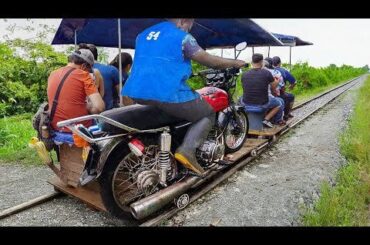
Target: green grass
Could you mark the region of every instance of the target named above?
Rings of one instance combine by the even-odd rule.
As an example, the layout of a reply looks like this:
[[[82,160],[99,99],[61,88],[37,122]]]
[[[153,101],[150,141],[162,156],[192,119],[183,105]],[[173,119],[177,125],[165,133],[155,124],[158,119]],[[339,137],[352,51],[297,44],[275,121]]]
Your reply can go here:
[[[303,217],[303,224],[310,226],[360,226],[369,225],[370,180],[370,119],[369,115],[370,107],[370,102],[368,98],[370,91],[370,79],[369,77],[359,92],[354,111],[352,115],[347,129],[340,137],[340,150],[347,160],[347,164],[338,171],[335,186],[331,186],[325,181],[322,185],[320,198],[315,202],[313,209],[307,209]]]
[[[336,83],[331,84],[321,87],[317,87],[306,90],[298,94],[296,92],[294,88],[291,92],[288,88],[287,92],[295,94],[295,104],[297,105],[306,101],[317,95],[329,90],[346,82],[348,82],[348,80],[344,80]]]
[[[28,147],[28,143],[33,136],[36,136],[36,131],[32,127],[31,121],[32,115],[30,114],[24,114],[10,117],[5,117],[0,119],[0,162],[16,162],[28,165],[41,164],[41,161],[38,156],[35,150]]]
[[[28,143],[32,136],[36,136],[36,132],[32,128],[31,122],[32,114],[22,114],[22,115],[0,118],[0,162],[16,162],[28,165],[41,164],[41,162],[35,150],[28,147]],[[316,88],[311,88],[299,93],[296,97],[296,104],[308,99],[339,84],[340,82]],[[239,79],[234,97],[235,100],[242,94],[242,88]],[[194,84],[200,85],[200,81],[194,81]],[[294,94],[296,92],[296,88],[293,91]]]

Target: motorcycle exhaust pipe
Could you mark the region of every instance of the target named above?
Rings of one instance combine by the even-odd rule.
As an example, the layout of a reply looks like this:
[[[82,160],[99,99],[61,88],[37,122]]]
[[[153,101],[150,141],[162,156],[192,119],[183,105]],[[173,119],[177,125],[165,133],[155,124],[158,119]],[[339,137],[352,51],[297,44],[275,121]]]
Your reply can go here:
[[[159,210],[189,189],[201,179],[196,176],[190,176],[182,181],[174,184],[160,191],[138,201],[130,205],[132,214],[135,218],[139,220],[144,218],[150,215]]]

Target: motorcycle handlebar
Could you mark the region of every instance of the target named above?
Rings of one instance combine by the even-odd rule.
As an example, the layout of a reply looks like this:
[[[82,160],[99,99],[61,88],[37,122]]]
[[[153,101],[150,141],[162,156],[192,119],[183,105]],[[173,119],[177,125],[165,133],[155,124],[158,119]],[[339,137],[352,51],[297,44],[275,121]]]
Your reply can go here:
[[[197,75],[203,75],[214,74],[223,73],[228,72],[226,73],[232,72],[236,73],[240,71],[239,70],[240,68],[236,68],[232,67],[231,68],[221,69],[209,69],[201,71],[197,74],[193,74],[194,76]],[[245,65],[241,67],[241,68],[243,67],[249,67],[249,65],[247,62]]]

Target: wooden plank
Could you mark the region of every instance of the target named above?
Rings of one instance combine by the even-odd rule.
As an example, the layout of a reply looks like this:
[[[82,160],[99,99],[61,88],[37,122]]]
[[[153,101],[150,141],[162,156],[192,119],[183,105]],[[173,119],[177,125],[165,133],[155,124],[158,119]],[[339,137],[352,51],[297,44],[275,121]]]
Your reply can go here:
[[[62,192],[79,199],[88,205],[93,207],[93,208],[98,210],[101,211],[107,212],[107,211],[102,201],[100,194],[99,186],[98,183],[94,182],[83,187],[79,187],[75,188],[75,187],[68,186],[57,177],[56,176],[51,179],[47,182],[49,183]]]
[[[60,167],[63,179],[66,183],[75,187],[78,187],[79,179],[83,171],[85,164],[85,163],[82,158],[82,148],[79,148],[75,146],[69,146],[65,144],[64,144],[60,146]]]
[[[54,193],[44,195],[28,201],[18,205],[12,207],[7,209],[0,212],[0,219],[2,219],[11,215],[19,212],[34,206],[50,200],[60,195],[62,193],[58,192],[52,192]]]
[[[257,148],[261,145],[262,145],[268,141],[267,139],[257,139],[247,138],[246,142],[244,144],[240,150],[234,153],[233,153],[226,155],[226,159],[232,162],[239,160],[242,157],[248,154],[253,150]]]
[[[293,120],[293,118],[290,118],[284,126],[280,126],[274,125],[274,127],[272,128],[264,128],[261,130],[250,130],[249,129],[248,134],[253,135],[262,136],[266,136],[270,137],[275,135],[277,134],[284,129],[289,127]]]

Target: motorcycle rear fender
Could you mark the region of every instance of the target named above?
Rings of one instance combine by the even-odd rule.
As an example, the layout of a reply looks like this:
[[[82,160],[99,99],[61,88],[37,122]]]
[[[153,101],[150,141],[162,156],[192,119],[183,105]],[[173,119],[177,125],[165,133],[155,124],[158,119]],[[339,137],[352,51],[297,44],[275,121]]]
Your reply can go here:
[[[101,149],[96,171],[97,171],[97,174],[96,178],[98,178],[101,174],[102,173],[106,163],[107,163],[107,161],[112,154],[115,154],[115,152],[118,148],[122,146],[122,144],[126,144],[127,146],[127,139],[124,137],[118,137],[120,138],[116,138],[110,139],[110,141],[104,145]]]

